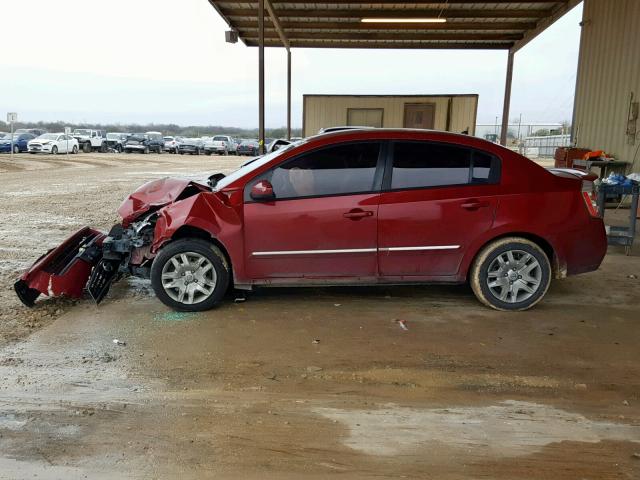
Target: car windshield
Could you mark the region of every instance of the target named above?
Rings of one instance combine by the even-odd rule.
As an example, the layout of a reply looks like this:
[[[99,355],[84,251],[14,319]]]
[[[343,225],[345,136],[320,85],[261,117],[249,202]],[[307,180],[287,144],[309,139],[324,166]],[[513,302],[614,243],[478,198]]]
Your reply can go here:
[[[291,144],[268,154],[236,170],[218,182],[215,189],[217,191],[224,188],[240,178],[261,167],[290,149],[295,144]]]
[[[89,135],[91,134],[91,130],[87,129],[77,129],[75,130],[74,131],[74,135]]]
[[[40,136],[37,138],[40,140],[55,140],[59,137],[58,136],[57,134],[44,134]]]

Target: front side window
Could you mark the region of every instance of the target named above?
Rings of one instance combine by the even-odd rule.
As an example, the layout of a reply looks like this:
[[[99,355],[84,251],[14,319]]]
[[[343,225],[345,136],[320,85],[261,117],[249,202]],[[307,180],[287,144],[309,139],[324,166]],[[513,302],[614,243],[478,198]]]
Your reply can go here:
[[[449,144],[424,142],[396,142],[394,145],[393,168],[392,172],[391,189],[403,189],[490,183],[497,183],[499,175],[499,160],[493,155],[466,147]]]
[[[287,162],[273,170],[271,179],[276,199],[281,199],[369,192],[374,189],[375,177],[380,149],[380,143],[354,143],[329,147],[307,153]]]

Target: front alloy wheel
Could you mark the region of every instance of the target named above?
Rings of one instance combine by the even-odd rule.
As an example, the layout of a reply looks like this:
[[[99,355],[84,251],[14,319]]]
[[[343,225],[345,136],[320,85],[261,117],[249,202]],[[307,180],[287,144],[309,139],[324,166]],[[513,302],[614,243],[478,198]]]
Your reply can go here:
[[[549,260],[545,252],[536,244],[524,238],[511,237],[498,240],[490,244],[480,252],[472,267],[470,277],[472,289],[481,302],[495,309],[518,311],[530,308],[542,299],[549,287],[551,278],[551,268]]]
[[[171,243],[162,249],[152,264],[151,275],[152,284],[156,294],[161,301],[175,310],[192,311],[202,311],[210,309],[222,299],[229,285],[229,267],[223,254],[215,245],[200,239],[182,239]]]

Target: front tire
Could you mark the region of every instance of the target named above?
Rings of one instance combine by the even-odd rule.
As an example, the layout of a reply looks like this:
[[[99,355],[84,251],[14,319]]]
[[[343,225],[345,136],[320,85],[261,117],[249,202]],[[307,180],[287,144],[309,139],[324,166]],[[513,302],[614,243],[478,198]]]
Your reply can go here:
[[[58,154],[58,150],[57,146],[54,145],[51,150],[51,154],[53,155],[57,155]]]
[[[221,301],[228,288],[230,279],[230,268],[223,253],[214,244],[201,239],[188,238],[175,241],[162,248],[154,260],[151,269],[151,280],[154,291],[159,299],[166,305],[175,310],[184,311],[204,311],[212,308]]]
[[[149,151],[149,147],[145,147],[143,151],[144,154],[149,154],[150,150]]]
[[[470,281],[473,292],[482,303],[497,310],[506,311],[522,311],[531,308],[543,298],[549,287],[551,280],[551,267],[549,259],[544,251],[535,243],[524,238],[516,237],[507,237],[493,242],[483,248],[474,261],[470,273]]]

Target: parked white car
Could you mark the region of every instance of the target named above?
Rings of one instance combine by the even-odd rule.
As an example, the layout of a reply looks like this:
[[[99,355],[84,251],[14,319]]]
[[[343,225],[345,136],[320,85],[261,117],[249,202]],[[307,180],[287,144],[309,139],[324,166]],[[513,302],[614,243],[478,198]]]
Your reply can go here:
[[[77,154],[79,149],[79,144],[76,138],[62,133],[46,133],[28,142],[27,148],[29,153],[33,154],[40,153],[56,154],[61,153],[67,153]]]

